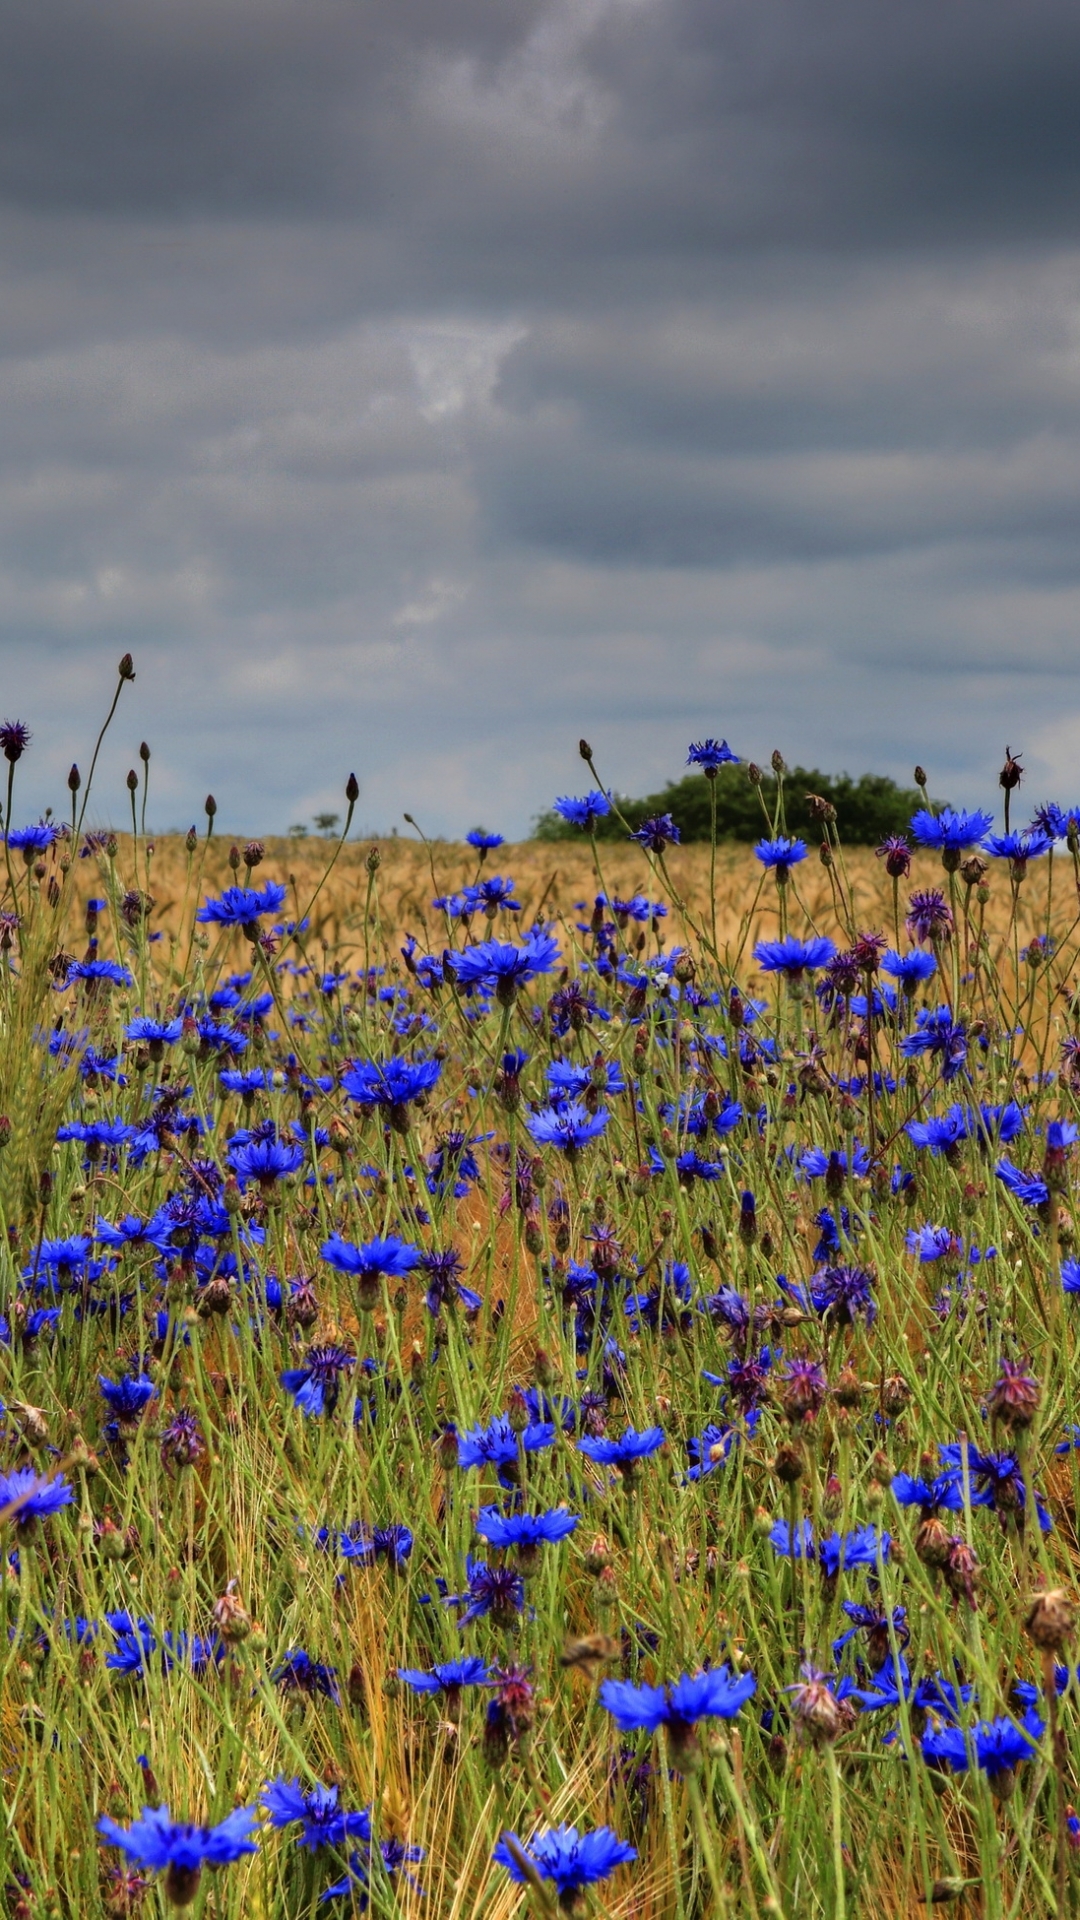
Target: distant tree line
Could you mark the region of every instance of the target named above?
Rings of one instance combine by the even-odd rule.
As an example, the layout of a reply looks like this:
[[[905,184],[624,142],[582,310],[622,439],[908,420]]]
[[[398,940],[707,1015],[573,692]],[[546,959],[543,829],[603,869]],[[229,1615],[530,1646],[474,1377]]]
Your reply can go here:
[[[620,811],[634,830],[653,814],[670,814],[684,841],[709,841],[711,812],[710,783],[715,790],[718,837],[755,842],[767,831],[762,797],[771,820],[776,810],[777,784],[774,774],[764,771],[759,791],[752,784],[745,765],[721,766],[713,783],[696,771],[643,798],[616,797]],[[916,788],[905,789],[886,776],[867,773],[854,780],[849,774],[834,775],[795,766],[783,774],[784,810],[788,834],[811,839],[821,839],[820,821],[813,822],[806,795],[813,795],[835,807],[837,832],[846,843],[875,845],[891,834],[905,831],[912,813],[925,802]],[[539,817],[535,831],[538,839],[551,841],[581,837],[578,830],[551,811]],[[609,841],[625,838],[623,827],[613,813],[597,823],[597,838]]]

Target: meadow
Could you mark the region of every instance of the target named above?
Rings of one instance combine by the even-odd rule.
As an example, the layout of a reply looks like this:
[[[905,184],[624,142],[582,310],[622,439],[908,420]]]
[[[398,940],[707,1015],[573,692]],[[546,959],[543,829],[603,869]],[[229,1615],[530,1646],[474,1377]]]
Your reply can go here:
[[[1018,766],[977,815],[927,807],[882,852],[787,836],[783,768],[763,777],[760,846],[674,845],[663,819],[601,846],[589,830],[608,803],[591,757],[567,768],[581,836],[567,843],[358,841],[345,837],[231,845],[209,814],[188,837],[145,832],[147,757],[129,787],[127,832],[90,831],[82,776],[46,821],[24,824],[18,800],[26,729],[4,722],[6,881],[0,912],[0,1546],[7,1631],[0,1643],[0,1896],[13,1920],[186,1911],[217,1920],[344,1914],[484,1920],[579,1911],[617,1920],[875,1920],[940,1908],[997,1920],[1074,1912],[1080,1883],[1080,1683],[1076,1626],[1079,1253],[1075,1209],[1080,1068],[1080,815],[1022,806]]]

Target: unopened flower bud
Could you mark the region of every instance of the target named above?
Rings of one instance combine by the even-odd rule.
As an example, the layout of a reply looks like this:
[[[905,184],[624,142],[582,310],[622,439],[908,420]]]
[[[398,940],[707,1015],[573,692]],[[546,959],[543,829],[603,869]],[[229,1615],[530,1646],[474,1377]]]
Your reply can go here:
[[[122,657],[118,665],[118,673],[121,680],[128,681],[134,681],[135,675],[131,652],[126,652]]]
[[[1036,1596],[1025,1618],[1025,1628],[1036,1647],[1043,1651],[1059,1653],[1072,1635],[1076,1620],[1075,1604],[1065,1590],[1059,1588],[1043,1591]]]

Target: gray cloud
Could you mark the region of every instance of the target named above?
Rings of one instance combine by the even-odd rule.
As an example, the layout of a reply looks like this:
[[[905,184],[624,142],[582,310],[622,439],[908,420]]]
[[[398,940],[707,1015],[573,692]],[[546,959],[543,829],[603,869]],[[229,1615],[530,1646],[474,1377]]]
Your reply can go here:
[[[1080,139],[1073,105],[1080,60],[1080,16],[1062,1],[913,4],[898,14],[769,0],[754,8],[707,0],[309,0],[139,0],[11,2],[0,71],[0,649],[5,701],[37,729],[19,776],[27,809],[55,801],[125,647],[140,667],[103,768],[101,813],[122,817],[123,774],[146,736],[161,823],[186,824],[212,787],[229,827],[268,830],[337,800],[352,766],[363,779],[362,817],[384,826],[409,807],[434,830],[458,831],[481,818],[512,833],[578,778],[575,741],[586,730],[618,786],[640,789],[679,771],[688,737],[721,730],[746,752],[907,774],[918,756],[956,799],[985,794],[1005,738],[1027,748],[1033,786],[1071,798],[1080,720],[1073,670],[1080,591]]]

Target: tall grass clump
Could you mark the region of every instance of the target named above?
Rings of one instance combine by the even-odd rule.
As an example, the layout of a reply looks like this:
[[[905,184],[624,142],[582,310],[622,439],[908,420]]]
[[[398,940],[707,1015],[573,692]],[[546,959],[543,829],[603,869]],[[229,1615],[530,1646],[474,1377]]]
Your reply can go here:
[[[203,829],[156,841],[146,830],[150,748],[129,776],[123,833],[87,828],[93,772],[72,768],[65,810],[19,826],[25,725],[6,721],[0,957],[0,1757],[0,1895],[12,1920],[190,1911],[211,1920],[290,1920],[320,1911],[463,1920],[588,1911],[612,1920],[869,1920],[951,1906],[994,1920],[1074,1912],[1078,1894],[1077,1442],[1080,814],[1046,804],[1018,828],[1019,756],[1005,755],[1002,819],[932,804],[921,768],[907,822],[872,851],[847,848],[833,801],[812,794],[813,857],[789,810],[787,767],[742,768],[723,740],[691,746],[703,782],[741,778],[762,818],[754,852],[724,846],[716,807],[705,845],[686,850],[669,811],[628,819],[581,742],[588,791],[554,803],[577,842],[511,851],[479,828],[464,845],[349,842],[356,784],[336,843],[222,845],[210,797]]]

